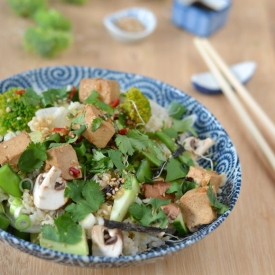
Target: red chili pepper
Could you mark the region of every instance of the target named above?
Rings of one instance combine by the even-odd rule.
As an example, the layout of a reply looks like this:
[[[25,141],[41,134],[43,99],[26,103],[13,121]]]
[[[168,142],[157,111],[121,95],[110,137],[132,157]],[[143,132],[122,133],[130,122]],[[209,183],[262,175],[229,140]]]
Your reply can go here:
[[[118,106],[119,102],[120,102],[118,98],[117,98],[109,104],[112,108],[116,108],[114,107]]]
[[[72,100],[77,91],[76,87],[74,86],[72,86],[72,89],[68,96],[69,99]]]
[[[58,127],[54,127],[56,128],[53,128],[53,131],[57,133],[58,133],[63,136],[68,134],[69,132],[69,130],[65,128]]]
[[[25,91],[26,90],[23,89],[15,91],[16,94],[21,95],[25,93]]]
[[[128,128],[124,128],[120,130],[118,130],[118,134],[122,135],[126,135],[127,131],[128,133]]]
[[[69,170],[70,175],[72,175],[74,177],[78,177],[80,174],[80,170],[75,168],[76,167],[70,167]]]

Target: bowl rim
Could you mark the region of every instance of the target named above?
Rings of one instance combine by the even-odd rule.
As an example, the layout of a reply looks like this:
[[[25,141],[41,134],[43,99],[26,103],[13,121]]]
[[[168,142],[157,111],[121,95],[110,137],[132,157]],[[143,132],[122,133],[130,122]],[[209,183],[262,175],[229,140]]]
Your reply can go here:
[[[170,89],[180,95],[185,96],[194,102],[198,106],[206,110],[220,127],[221,127],[227,138],[231,142],[236,158],[237,169],[235,172],[236,179],[234,183],[235,188],[234,199],[232,198],[230,202],[229,210],[220,216],[210,224],[200,227],[199,230],[182,239],[181,242],[169,247],[168,252],[167,249],[168,245],[163,245],[159,251],[152,248],[147,252],[143,252],[139,254],[132,256],[131,255],[115,257],[116,258],[109,257],[93,256],[91,255],[85,256],[62,252],[42,247],[41,246],[19,238],[6,231],[0,230],[0,240],[5,243],[22,248],[21,252],[23,252],[45,260],[43,256],[49,254],[69,260],[71,262],[65,265],[81,266],[81,262],[85,267],[89,267],[89,262],[93,268],[93,264],[115,264],[111,266],[121,267],[120,264],[140,263],[144,261],[153,260],[158,258],[181,250],[193,244],[206,237],[222,224],[232,211],[236,204],[240,195],[241,184],[242,180],[242,174],[240,160],[235,146],[227,132],[216,117],[202,104],[193,97],[187,94],[183,91],[167,83],[157,79],[134,73],[129,73],[122,71],[97,67],[73,65],[58,65],[56,66],[46,66],[28,70],[17,73],[9,77],[0,80],[0,93],[2,93],[1,88],[2,83],[10,80],[39,73],[42,70],[60,69],[91,70],[96,69],[106,71],[110,73],[116,73],[140,78],[146,80],[165,84]],[[55,257],[50,257],[49,262]],[[102,267],[109,267],[104,265]],[[204,234],[201,234],[203,230]]]

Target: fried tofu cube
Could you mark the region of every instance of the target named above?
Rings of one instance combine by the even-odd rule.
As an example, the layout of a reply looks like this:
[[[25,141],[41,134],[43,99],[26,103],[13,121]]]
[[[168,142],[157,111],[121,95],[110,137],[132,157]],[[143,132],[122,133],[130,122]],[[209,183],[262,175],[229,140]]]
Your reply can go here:
[[[201,187],[187,191],[180,199],[180,207],[181,207],[184,220],[189,230],[195,229],[197,227],[201,225],[209,224],[217,218],[217,214],[212,207],[208,198],[207,193],[207,188]]]
[[[215,194],[217,194],[217,192],[223,180],[223,177],[216,172],[214,171],[208,171],[203,168],[199,166],[195,167],[191,166],[187,175],[187,177],[189,177],[193,178],[196,183],[200,185],[200,187],[204,187],[208,185],[208,183],[210,183],[212,187]]]
[[[142,191],[145,197],[148,198],[156,198],[163,199],[167,200],[170,199],[173,201],[174,201],[175,195],[173,194],[167,194],[166,192],[169,187],[170,187],[171,183],[167,182],[158,181],[153,184],[146,184],[146,183],[142,185]]]
[[[72,146],[70,144],[66,144],[61,146],[50,148],[52,149],[47,150],[47,158],[45,166],[45,171],[49,171],[52,166],[54,166],[58,167],[61,171],[61,177],[65,179],[66,180],[74,180],[72,179],[82,178],[82,174],[81,170],[76,153]]]
[[[101,98],[100,99],[107,104],[109,104],[114,101],[114,100],[119,98],[120,94],[120,87],[118,82],[114,80],[110,80],[99,78],[85,78],[81,80],[79,88],[79,98],[80,102],[84,102],[88,97],[94,90],[98,92],[99,93]]]
[[[17,172],[19,170],[17,166],[20,157],[23,152],[28,146],[31,141],[30,136],[26,133],[21,133],[15,137],[6,141],[4,141],[0,143],[0,165],[2,166],[7,163],[8,163],[13,170]]]
[[[112,122],[107,120],[102,120],[99,128],[94,131],[92,129],[92,123],[94,119],[100,117],[104,117],[104,113],[100,110],[94,106],[92,105],[87,104],[84,109],[83,111],[85,114],[85,122],[87,126],[87,129],[82,133],[83,137],[87,139],[90,143],[93,143],[96,147],[101,148],[105,148],[108,143],[112,137],[115,133],[115,130]]]

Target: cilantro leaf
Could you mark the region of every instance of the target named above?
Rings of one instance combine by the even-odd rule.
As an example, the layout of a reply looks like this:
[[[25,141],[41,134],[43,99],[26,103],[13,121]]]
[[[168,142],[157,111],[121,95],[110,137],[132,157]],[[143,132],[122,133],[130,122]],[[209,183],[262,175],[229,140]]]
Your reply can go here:
[[[117,150],[110,149],[109,151],[108,149],[108,154],[110,158],[114,164],[117,168],[118,169],[121,171],[122,171],[126,168],[122,161],[123,156],[121,152]]]
[[[31,88],[27,88],[20,98],[17,100],[19,100],[26,106],[30,105],[34,106],[38,106],[41,102],[41,97],[32,89]]]
[[[179,103],[175,101],[173,101],[173,103],[172,101],[168,107],[168,112],[169,116],[171,116],[173,118],[177,119],[181,119],[186,110],[186,108],[182,105]]]
[[[148,201],[148,205],[151,205],[153,209],[153,213],[157,212],[157,211],[161,206],[169,204],[172,201],[170,200],[165,200],[157,198],[151,198],[149,202]]]
[[[45,107],[55,105],[53,104],[59,101],[57,100],[63,100],[61,99],[67,98],[67,90],[64,86],[63,88],[55,89],[50,89],[46,91],[45,91],[41,94],[42,98],[42,102]]]
[[[156,199],[151,201],[154,207],[151,207],[149,202],[147,205],[145,204],[132,203],[130,207],[129,208],[129,212],[132,217],[143,226],[147,226],[151,224],[156,222],[160,228],[165,228],[168,223],[168,219],[163,210],[158,208],[163,204]],[[167,200],[165,204],[169,203],[170,201],[171,200]]]
[[[124,155],[128,155],[132,156],[134,153],[134,149],[129,138],[125,135],[118,135],[120,134],[116,135],[115,142],[118,148]]]
[[[180,133],[190,132],[193,136],[197,136],[197,134],[195,130],[192,125],[193,122],[192,119],[186,119],[182,120],[174,119],[172,121],[172,128],[176,131]]]
[[[75,202],[68,205],[65,210],[72,214],[72,219],[75,221],[79,221],[85,218],[89,213],[97,211],[104,201],[104,195],[100,188],[99,184],[93,180],[87,181],[75,180],[71,182],[67,182],[67,187],[65,190],[65,196],[71,198]]]
[[[215,193],[214,193],[211,185],[210,184],[207,190],[207,195],[211,205],[215,208],[216,208],[216,209],[219,214],[224,214],[228,209],[229,211],[229,207],[225,205],[218,201],[218,199],[216,197]]]
[[[170,158],[166,166],[167,173],[165,181],[173,181],[177,179],[182,178],[186,176],[186,172],[183,168],[182,164],[177,160],[173,158]]]
[[[46,159],[47,159],[46,148],[45,144],[41,143],[35,143],[31,142],[26,149],[21,155],[18,162],[18,167],[21,172],[25,173],[29,173],[41,167]]]
[[[107,113],[112,114],[113,114],[114,110],[111,106],[105,103],[100,99],[100,95],[97,91],[93,90],[86,100],[85,99],[84,103],[93,105],[97,107],[101,110]]]
[[[42,225],[41,229],[43,238],[57,242],[68,244],[74,244],[78,243],[81,239],[82,235],[82,230],[81,226],[73,222],[69,213],[65,213],[55,219],[54,224],[55,222],[55,226],[50,225],[48,224]]]
[[[149,138],[148,136],[143,134],[136,130],[131,130],[126,133],[126,135],[129,139],[130,137],[130,140],[132,147],[136,149],[137,151],[141,151],[146,149],[147,148],[147,144],[149,140]]]
[[[98,117],[94,119],[93,120],[91,125],[91,129],[93,133],[94,132],[101,126],[102,118]]]

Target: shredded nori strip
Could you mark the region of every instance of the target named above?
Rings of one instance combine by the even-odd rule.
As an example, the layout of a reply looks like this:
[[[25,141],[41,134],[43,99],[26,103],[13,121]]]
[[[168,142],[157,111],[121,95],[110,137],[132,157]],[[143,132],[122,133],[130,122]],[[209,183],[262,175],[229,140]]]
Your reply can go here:
[[[175,233],[175,229],[171,228],[167,228],[163,229],[155,227],[149,226],[144,226],[130,223],[113,221],[104,219],[104,226],[105,226],[110,229],[119,229],[123,231],[134,231],[138,232],[155,233],[162,233],[173,234]]]

